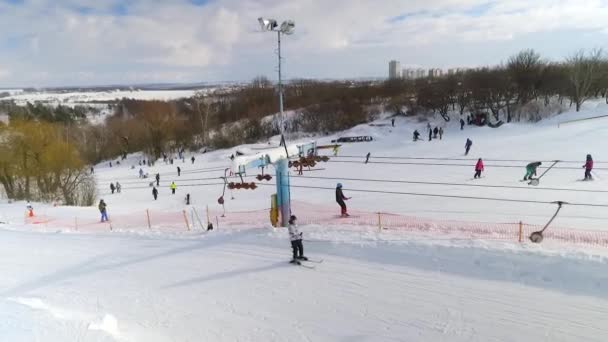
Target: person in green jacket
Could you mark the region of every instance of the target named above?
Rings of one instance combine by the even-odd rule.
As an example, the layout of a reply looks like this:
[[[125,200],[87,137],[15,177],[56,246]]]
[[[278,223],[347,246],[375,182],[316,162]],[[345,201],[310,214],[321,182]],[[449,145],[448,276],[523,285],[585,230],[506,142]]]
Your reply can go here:
[[[536,172],[538,167],[543,164],[540,161],[538,162],[529,163],[526,167],[526,173],[523,180],[525,181],[528,180],[532,179],[532,176],[536,176]]]
[[[175,193],[177,187],[175,183],[173,181],[170,186],[170,188],[172,192],[172,194],[176,194]]]

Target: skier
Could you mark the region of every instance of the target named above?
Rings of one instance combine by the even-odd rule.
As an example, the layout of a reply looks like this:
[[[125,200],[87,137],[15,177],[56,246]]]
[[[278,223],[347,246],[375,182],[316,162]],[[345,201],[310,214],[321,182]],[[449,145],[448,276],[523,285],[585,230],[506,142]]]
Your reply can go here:
[[[334,156],[337,156],[338,154],[339,147],[336,143],[336,145],[334,145],[333,150]]]
[[[93,174],[94,174],[94,167],[91,167],[90,169],[90,173]]]
[[[468,137],[467,140],[465,144],[465,156],[468,155],[468,154],[473,143],[472,142]]]
[[[300,163],[298,170],[298,175],[303,175],[303,163]],[[263,170],[262,171],[263,173]]]
[[[186,205],[190,205],[190,195],[189,192],[186,196],[185,201],[186,201]]]
[[[110,169],[112,166],[112,162],[109,162]]]
[[[144,172],[142,168],[140,168],[139,171],[139,178],[143,178]]]
[[[395,127],[395,119],[393,118],[392,117],[391,122],[392,127]]]
[[[181,169],[178,165],[177,170],[178,176],[181,176]]]
[[[160,175],[158,172],[155,177],[157,185],[155,186],[159,186]]]
[[[464,128],[465,122],[461,117],[460,121],[460,125],[462,131]]]
[[[371,154],[369,151],[366,156],[365,164],[367,164],[369,161],[369,157],[370,159]]]
[[[542,165],[542,162],[538,161],[539,162],[535,162],[529,163],[526,167],[526,175],[525,175],[523,180],[525,181],[531,179],[533,178],[531,177],[536,175],[536,171],[539,166]]]
[[[177,187],[175,183],[173,181],[170,186],[170,188],[172,192],[172,194],[176,194],[175,193]]]
[[[437,134],[438,136],[439,131],[438,127],[435,127],[433,131],[434,136],[432,137],[435,139],[437,139]]]
[[[116,189],[117,193],[121,193],[121,185],[117,180],[116,185]]]
[[[302,241],[303,233],[299,231],[296,222],[297,219],[295,215],[291,215],[289,221],[289,225],[288,229],[290,237],[292,249],[292,260],[289,262],[295,264],[300,264],[300,259],[305,261],[309,259],[303,255],[303,246]]]
[[[416,129],[413,134],[413,141],[418,141],[420,136],[420,134]]]
[[[584,166],[583,164],[583,168],[585,168],[585,172],[584,179],[585,181],[589,180],[593,180],[591,173],[593,168],[593,160],[591,155],[589,153],[586,157],[586,162]]]
[[[191,160],[191,161],[193,165],[195,161],[195,157],[193,156],[192,155]]]
[[[108,221],[107,210],[107,206],[103,199],[101,199],[98,205],[98,208],[101,214],[101,222],[103,222]]]
[[[173,158],[170,158],[170,164],[173,165]]]
[[[336,189],[336,202],[340,205],[341,209],[341,217],[346,217],[350,216],[347,212],[347,207],[344,201],[351,199],[345,196],[344,195],[342,189],[342,184],[338,182]]]
[[[115,186],[112,182],[110,185],[111,193],[114,194],[115,188]]]
[[[29,217],[33,217],[34,216],[33,207],[29,201],[28,201],[26,205],[26,207],[28,214]]]
[[[482,159],[483,158],[479,158],[477,163],[475,167],[475,171],[474,179],[477,178],[481,178],[481,172],[484,171],[484,165]]]
[[[153,187],[152,193],[155,201],[156,199],[157,201],[158,191],[156,187]]]
[[[429,128],[429,140],[427,141],[432,141],[432,130],[433,129]]]
[[[440,127],[439,130],[439,137],[441,141],[442,139],[442,138],[444,131],[442,127]]]

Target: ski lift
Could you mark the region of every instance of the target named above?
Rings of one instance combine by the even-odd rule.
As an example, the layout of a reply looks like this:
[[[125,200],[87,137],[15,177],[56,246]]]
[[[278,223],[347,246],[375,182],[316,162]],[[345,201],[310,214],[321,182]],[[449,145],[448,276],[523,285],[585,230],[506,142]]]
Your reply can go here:
[[[534,243],[540,243],[542,242],[544,238],[543,234],[544,232],[549,226],[557,216],[561,209],[563,205],[564,204],[568,204],[567,202],[557,201],[558,202],[553,202],[551,203],[556,203],[558,206],[557,210],[551,218],[547,223],[542,230],[531,233],[529,237],[530,241]]]

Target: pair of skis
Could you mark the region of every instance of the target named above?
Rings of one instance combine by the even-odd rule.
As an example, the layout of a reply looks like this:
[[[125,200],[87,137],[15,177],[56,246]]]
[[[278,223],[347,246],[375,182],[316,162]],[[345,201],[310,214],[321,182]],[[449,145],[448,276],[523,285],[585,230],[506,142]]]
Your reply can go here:
[[[323,262],[323,259],[317,260],[312,260],[308,259],[310,260],[297,260],[291,264],[309,269],[315,269],[315,267],[316,266],[307,264],[308,263],[312,263],[319,264]]]

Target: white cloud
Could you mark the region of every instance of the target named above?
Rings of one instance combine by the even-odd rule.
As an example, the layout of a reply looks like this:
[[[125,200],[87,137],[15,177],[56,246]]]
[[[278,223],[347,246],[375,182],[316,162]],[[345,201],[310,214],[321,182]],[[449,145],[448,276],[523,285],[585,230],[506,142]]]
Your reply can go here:
[[[261,15],[296,21],[296,34],[285,39],[286,71],[288,76],[310,75],[327,77],[385,75],[386,61],[392,58],[402,59],[403,64],[438,65],[486,63],[487,48],[499,52],[508,42],[509,50],[530,47],[555,52],[549,45],[559,45],[564,56],[571,50],[604,44],[608,18],[608,1],[594,0],[516,0],[492,1],[488,6],[488,0],[317,0],[295,1],[265,0],[217,0],[200,7],[186,0],[135,0],[128,2],[120,0],[28,0],[22,5],[10,5],[0,2],[0,44],[3,48],[0,64],[13,71],[3,76],[2,81],[16,86],[54,84],[182,81],[247,79],[259,74],[270,74],[274,72],[276,40],[269,34],[258,32],[257,17]],[[586,43],[576,41],[571,47],[560,40],[560,35],[583,31],[588,37]],[[533,38],[542,36],[544,40],[538,46],[527,46]],[[129,6],[124,10],[117,12],[117,6]]]

